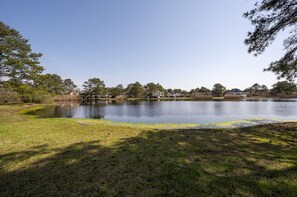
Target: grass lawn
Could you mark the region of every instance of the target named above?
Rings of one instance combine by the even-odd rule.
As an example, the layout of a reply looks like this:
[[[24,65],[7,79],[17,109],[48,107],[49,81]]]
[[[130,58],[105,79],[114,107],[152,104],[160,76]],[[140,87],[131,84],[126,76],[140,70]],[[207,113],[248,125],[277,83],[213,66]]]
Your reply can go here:
[[[138,127],[127,124],[119,125],[108,124],[100,120],[64,119],[43,119],[17,114],[18,111],[33,106],[29,105],[14,105],[8,106],[2,105],[0,109],[0,196],[207,196],[211,195],[216,196],[297,196],[297,123],[284,123],[233,129],[201,129],[197,130],[183,129],[158,129],[147,126]]]

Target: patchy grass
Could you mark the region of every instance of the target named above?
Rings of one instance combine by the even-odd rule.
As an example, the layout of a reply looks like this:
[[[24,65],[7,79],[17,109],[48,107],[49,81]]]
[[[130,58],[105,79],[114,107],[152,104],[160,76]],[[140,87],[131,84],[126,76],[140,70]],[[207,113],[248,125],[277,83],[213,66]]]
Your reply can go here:
[[[114,124],[109,121],[105,121],[74,119],[44,119],[21,115],[18,111],[35,106],[29,105],[0,106],[0,196],[136,196],[227,196],[296,196],[297,192],[297,123],[283,123],[241,128],[209,129],[165,129],[142,125],[124,124]]]

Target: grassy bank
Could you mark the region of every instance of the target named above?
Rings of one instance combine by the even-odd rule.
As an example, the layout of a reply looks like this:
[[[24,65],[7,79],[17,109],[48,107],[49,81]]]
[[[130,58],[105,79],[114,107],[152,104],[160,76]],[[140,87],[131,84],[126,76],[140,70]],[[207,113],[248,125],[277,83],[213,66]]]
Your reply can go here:
[[[106,121],[73,119],[41,119],[17,114],[20,110],[35,106],[27,105],[14,105],[12,106],[0,106],[0,196],[91,196],[95,195],[108,196],[176,196],[225,195],[258,196],[268,195],[277,196],[293,196],[297,194],[297,123],[285,123],[234,129],[202,129],[198,130],[174,129],[158,129],[147,126],[138,127],[127,124],[107,124]]]

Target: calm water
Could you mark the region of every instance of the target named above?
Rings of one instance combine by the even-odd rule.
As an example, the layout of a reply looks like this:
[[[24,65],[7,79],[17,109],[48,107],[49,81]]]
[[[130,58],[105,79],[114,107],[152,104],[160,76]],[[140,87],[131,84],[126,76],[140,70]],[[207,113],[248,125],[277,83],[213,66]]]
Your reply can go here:
[[[122,122],[143,123],[210,123],[234,120],[261,118],[270,119],[293,120],[297,120],[297,99],[292,99],[290,100],[277,100],[255,101],[222,101],[218,102],[212,101],[161,101],[123,102],[119,103],[115,102],[102,102],[92,105],[85,105],[77,103],[63,103],[58,106],[53,106],[40,110],[30,112],[43,118],[58,117],[81,118],[89,118],[104,119]]]

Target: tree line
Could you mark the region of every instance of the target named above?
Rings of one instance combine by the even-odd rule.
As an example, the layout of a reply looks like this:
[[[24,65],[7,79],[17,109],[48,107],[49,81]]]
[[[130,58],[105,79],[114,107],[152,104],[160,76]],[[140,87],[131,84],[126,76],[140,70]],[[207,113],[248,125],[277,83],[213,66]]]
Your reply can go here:
[[[114,98],[125,95],[130,98],[140,98],[153,97],[154,93],[158,91],[163,93],[165,97],[167,96],[189,97],[194,96],[198,94],[207,94],[211,95],[215,97],[222,97],[226,94],[230,92],[244,92],[251,96],[277,96],[281,94],[284,95],[289,95],[297,92],[297,86],[295,83],[288,81],[280,81],[273,85],[270,90],[266,85],[260,85],[256,83],[249,87],[243,90],[237,89],[239,88],[228,89],[220,83],[215,83],[211,90],[205,87],[198,87],[189,91],[180,89],[165,89],[161,84],[152,82],[144,85],[138,82],[128,84],[125,89],[122,84],[120,84],[114,87],[106,87],[104,81],[97,78],[92,78],[84,82],[83,87],[82,93],[87,94],[94,95],[98,95],[102,97],[110,97]]]
[[[0,103],[17,102],[51,102],[54,95],[65,95],[75,91],[80,91],[71,79],[62,79],[62,77],[56,74],[44,73],[44,67],[40,65],[39,59],[43,54],[33,52],[29,43],[19,32],[0,21]],[[297,2],[286,0],[264,0],[260,3],[255,5],[256,8],[244,14],[245,17],[251,20],[252,24],[255,25],[255,31],[249,34],[245,42],[249,47],[248,51],[257,55],[262,53],[268,45],[272,43],[275,37],[279,31],[295,25],[297,16],[296,10]],[[200,94],[210,94],[214,96],[219,97],[231,91],[238,91],[239,89],[228,90],[222,84],[218,83],[213,86],[211,90],[205,87],[199,87],[188,91],[180,89],[166,89],[158,83],[150,83],[143,85],[138,82],[132,83],[124,88],[122,84],[114,87],[106,87],[104,82],[98,78],[92,78],[84,82],[81,93],[99,95],[103,97],[108,96],[115,98],[122,95],[133,98],[146,97],[152,97],[157,90],[166,95],[189,96]],[[291,36],[284,41],[284,45],[287,53],[278,61],[273,62],[267,70],[272,71],[279,75],[279,78],[286,78],[290,81],[280,81],[273,85],[272,89],[269,89],[264,85],[255,84],[243,90],[251,95],[265,95],[276,96],[282,94],[290,94],[297,92],[296,85],[292,80],[296,77],[296,53],[297,49],[296,44],[296,29],[292,29]]]

